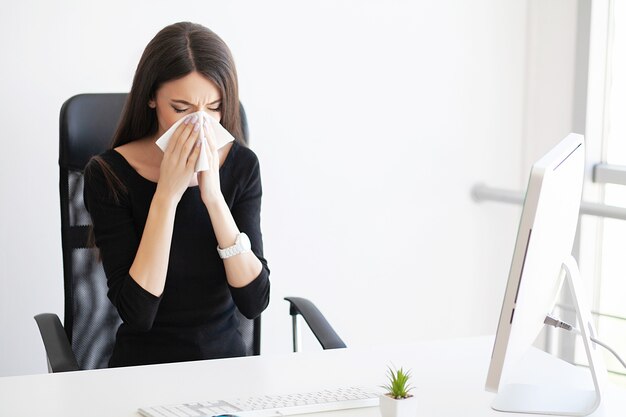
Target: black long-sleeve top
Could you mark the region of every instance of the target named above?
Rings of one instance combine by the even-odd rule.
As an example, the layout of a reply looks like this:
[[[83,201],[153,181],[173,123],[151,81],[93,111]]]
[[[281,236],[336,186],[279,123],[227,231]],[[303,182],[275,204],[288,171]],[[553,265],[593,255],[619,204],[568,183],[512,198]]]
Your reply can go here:
[[[245,287],[235,288],[228,284],[223,264],[216,250],[217,240],[206,208],[201,199],[199,187],[189,187],[184,193],[176,209],[169,261],[164,291],[159,298],[145,290],[131,278],[129,271],[138,249],[150,206],[157,184],[143,177],[116,150],[109,150],[100,155],[127,189],[115,198],[99,164],[92,160],[85,168],[84,201],[92,219],[96,244],[99,249],[108,283],[108,297],[118,310],[123,322],[118,329],[110,366],[124,366],[241,356],[245,354],[243,341],[238,329],[237,309],[248,318],[255,318],[265,309],[269,301],[269,270],[263,255],[260,215],[262,191],[258,158],[250,149],[234,142],[220,170],[221,190],[239,229],[250,237],[253,251],[263,265],[260,275]]]

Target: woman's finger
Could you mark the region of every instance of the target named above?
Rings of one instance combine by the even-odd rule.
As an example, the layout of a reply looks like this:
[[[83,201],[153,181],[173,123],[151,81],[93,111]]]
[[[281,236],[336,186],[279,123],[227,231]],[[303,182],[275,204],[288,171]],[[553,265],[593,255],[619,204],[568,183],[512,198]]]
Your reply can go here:
[[[194,126],[193,130],[189,136],[185,139],[181,151],[181,158],[185,161],[187,160],[190,154],[193,150],[194,145],[198,142],[201,141],[200,136],[200,129],[198,124],[198,129]]]
[[[188,121],[189,116],[186,116],[183,120],[183,121],[176,129],[172,134],[169,141],[167,146],[164,152],[171,153],[173,152],[176,146],[176,138],[181,135],[184,130],[186,126],[185,122],[189,122]]]
[[[201,150],[201,142],[199,139],[194,142],[193,143],[193,148],[190,153],[188,158],[186,164],[187,169],[192,171],[192,173],[195,169],[195,166],[200,154]]]
[[[198,118],[195,114],[187,117],[179,127],[183,127],[182,131],[177,136],[178,128],[175,132],[171,139],[175,141],[175,145],[172,151],[176,158],[180,158],[181,156],[182,148],[187,139],[192,135],[195,123]]]

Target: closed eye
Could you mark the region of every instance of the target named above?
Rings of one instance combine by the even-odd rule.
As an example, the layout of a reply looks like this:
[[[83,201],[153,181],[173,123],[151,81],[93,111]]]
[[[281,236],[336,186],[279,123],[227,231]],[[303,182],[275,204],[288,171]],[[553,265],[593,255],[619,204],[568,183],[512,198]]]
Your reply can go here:
[[[189,108],[183,109],[178,108],[174,106],[171,107],[178,113],[183,113],[189,110]]]

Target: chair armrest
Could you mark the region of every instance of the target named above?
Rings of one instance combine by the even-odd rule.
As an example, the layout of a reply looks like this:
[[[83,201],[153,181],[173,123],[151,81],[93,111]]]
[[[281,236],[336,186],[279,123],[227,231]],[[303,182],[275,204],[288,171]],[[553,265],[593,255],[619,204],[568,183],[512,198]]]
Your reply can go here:
[[[316,306],[312,302],[307,299],[298,297],[284,297],[290,304],[290,315],[295,316],[301,314],[305,321],[321,345],[323,349],[329,349],[346,348],[346,345],[334,330],[330,324]]]
[[[49,313],[35,315],[34,319],[37,323],[43,341],[47,356],[49,368],[52,373],[56,372],[75,371],[80,370],[63,327],[57,315]]]

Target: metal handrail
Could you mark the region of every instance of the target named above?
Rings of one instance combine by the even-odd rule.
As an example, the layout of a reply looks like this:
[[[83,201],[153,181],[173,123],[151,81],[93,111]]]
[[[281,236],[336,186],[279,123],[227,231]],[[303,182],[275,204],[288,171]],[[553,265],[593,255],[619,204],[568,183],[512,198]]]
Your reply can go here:
[[[490,201],[522,205],[523,203],[525,194],[520,191],[514,191],[492,187],[482,184],[476,184],[471,191],[472,198],[477,202]],[[623,220],[626,220],[626,208],[590,202],[582,201],[580,207],[580,214]]]
[[[597,183],[612,184],[626,185],[626,166],[616,165],[611,164],[599,163],[594,166],[593,173],[593,182]]]

